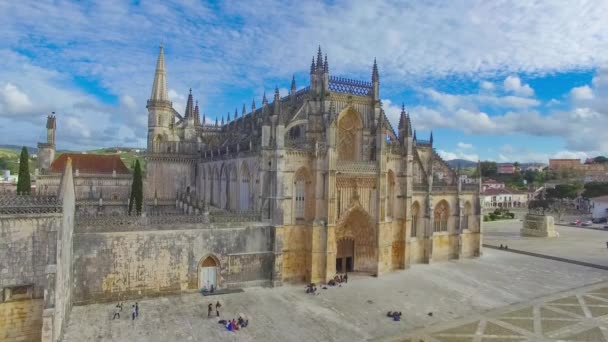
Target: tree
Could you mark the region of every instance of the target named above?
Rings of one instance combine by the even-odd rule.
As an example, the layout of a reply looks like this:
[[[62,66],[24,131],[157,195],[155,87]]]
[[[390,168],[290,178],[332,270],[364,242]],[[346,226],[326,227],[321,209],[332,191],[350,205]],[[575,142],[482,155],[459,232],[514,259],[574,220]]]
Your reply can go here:
[[[607,158],[604,156],[598,156],[593,159],[594,163],[606,163],[608,162],[608,158]]]
[[[482,161],[480,164],[482,177],[491,177],[496,176],[497,172],[497,166],[496,162],[488,161]]]
[[[589,182],[584,185],[584,190],[582,194],[583,197],[590,198],[608,195],[608,182]]]
[[[143,203],[143,187],[141,166],[140,165],[139,160],[136,160],[134,169],[132,186],[129,204],[129,215],[130,215],[135,205],[135,210],[137,215],[141,215],[142,211]]]
[[[31,185],[29,169],[29,158],[28,153],[26,147],[22,147],[21,156],[20,154],[19,170],[17,188],[17,194],[31,194]]]
[[[560,184],[555,186],[555,188],[550,188],[546,190],[546,198],[550,201],[551,205],[551,209],[558,215],[558,221],[561,220],[562,215],[564,214],[568,207],[567,200],[572,200],[578,197],[580,193],[583,188],[581,184],[577,183],[573,183],[571,184]]]

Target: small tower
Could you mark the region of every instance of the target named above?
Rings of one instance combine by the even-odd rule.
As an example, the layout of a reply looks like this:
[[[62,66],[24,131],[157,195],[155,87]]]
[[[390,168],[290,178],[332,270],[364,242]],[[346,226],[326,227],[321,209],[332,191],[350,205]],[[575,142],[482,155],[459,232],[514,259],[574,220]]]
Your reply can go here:
[[[160,46],[150,98],[147,102],[148,116],[148,133],[147,148],[149,152],[160,152],[161,144],[166,142],[167,137],[171,135],[171,127],[174,122],[174,118],[172,104],[169,100],[167,88],[164,58],[164,47]]]
[[[47,143],[38,143],[38,169],[41,171],[49,169],[52,162],[53,162],[55,154],[55,142],[56,120],[55,112],[51,112],[53,113],[47,117],[47,122],[46,126],[47,130]]]
[[[402,145],[405,145],[407,133],[407,118],[404,105],[402,102],[402,110],[400,114],[400,118],[398,126],[399,135],[399,139]]]
[[[372,73],[372,77],[373,97],[374,103],[378,102],[380,100],[379,95],[379,74],[376,59],[374,59],[374,61]]]

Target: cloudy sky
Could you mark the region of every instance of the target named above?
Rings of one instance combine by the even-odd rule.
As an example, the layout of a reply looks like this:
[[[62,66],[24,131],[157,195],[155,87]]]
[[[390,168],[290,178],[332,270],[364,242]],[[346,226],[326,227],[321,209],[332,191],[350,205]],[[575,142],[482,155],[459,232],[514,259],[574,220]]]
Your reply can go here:
[[[182,111],[189,87],[208,118],[214,119],[255,100],[259,105],[263,91],[270,93],[276,85],[285,93],[294,74],[299,88],[307,86],[310,61],[319,44],[327,55],[331,74],[369,81],[374,57],[378,59],[383,105],[395,128],[402,102],[410,113],[419,137],[427,137],[432,128],[436,147],[445,158],[490,159],[501,161],[545,161],[550,157],[582,157],[608,154],[608,140],[605,135],[608,119],[608,0],[542,0],[360,1],[333,0],[323,1],[140,1],[136,0],[64,1],[0,1],[0,144],[34,145],[45,138],[45,116],[52,111],[58,112],[57,144],[60,149],[81,149],[108,146],[145,147],[147,113],[145,105],[150,93],[159,43],[165,44],[169,92],[176,108]]]

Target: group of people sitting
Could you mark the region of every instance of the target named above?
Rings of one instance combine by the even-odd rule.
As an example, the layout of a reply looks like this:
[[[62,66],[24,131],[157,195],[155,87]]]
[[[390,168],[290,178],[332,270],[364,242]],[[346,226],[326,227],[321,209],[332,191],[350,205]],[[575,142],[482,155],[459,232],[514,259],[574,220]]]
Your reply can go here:
[[[223,324],[226,328],[227,330],[231,331],[235,331],[241,329],[239,328],[244,328],[248,326],[248,319],[244,319],[243,317],[239,316],[238,319],[226,320],[219,320],[218,323]]]
[[[203,287],[202,292],[205,293],[213,293],[215,290],[215,288],[213,284],[211,284],[208,288],[205,284]]]
[[[395,321],[400,321],[400,319],[402,314],[403,313],[394,311],[396,312],[389,311],[387,314],[387,317],[389,317],[393,319]]]
[[[341,287],[342,282],[343,283],[347,283],[348,279],[348,275],[346,273],[343,275],[337,275],[331,280],[328,283],[329,286],[335,286],[337,285]]]
[[[311,283],[306,286],[306,293],[309,294],[317,294],[317,290],[316,285],[315,283]]]

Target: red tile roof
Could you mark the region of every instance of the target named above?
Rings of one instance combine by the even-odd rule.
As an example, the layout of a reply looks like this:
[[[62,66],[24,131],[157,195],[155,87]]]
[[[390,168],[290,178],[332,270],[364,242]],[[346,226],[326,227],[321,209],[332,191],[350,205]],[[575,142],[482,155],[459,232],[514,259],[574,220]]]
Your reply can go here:
[[[52,172],[63,172],[67,161],[68,156],[72,159],[73,170],[79,170],[79,173],[86,174],[112,174],[115,169],[117,174],[129,174],[130,172],[118,155],[87,154],[71,153],[64,153],[54,160],[50,168]]]

